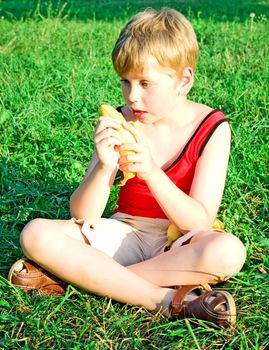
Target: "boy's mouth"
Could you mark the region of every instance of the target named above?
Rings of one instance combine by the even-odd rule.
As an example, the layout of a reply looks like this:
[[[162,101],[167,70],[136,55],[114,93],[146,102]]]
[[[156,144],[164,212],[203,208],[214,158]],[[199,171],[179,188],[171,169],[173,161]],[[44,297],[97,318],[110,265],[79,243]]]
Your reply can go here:
[[[141,110],[135,109],[132,108],[132,111],[134,115],[137,119],[142,119],[146,112]]]

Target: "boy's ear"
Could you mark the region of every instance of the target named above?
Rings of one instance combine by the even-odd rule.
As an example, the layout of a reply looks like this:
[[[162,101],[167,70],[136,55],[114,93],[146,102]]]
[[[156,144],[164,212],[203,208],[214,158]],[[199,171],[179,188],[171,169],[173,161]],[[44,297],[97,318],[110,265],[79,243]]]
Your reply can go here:
[[[179,94],[183,96],[185,96],[188,94],[192,87],[194,78],[194,73],[192,68],[190,67],[185,67],[182,72],[182,73],[180,81]]]

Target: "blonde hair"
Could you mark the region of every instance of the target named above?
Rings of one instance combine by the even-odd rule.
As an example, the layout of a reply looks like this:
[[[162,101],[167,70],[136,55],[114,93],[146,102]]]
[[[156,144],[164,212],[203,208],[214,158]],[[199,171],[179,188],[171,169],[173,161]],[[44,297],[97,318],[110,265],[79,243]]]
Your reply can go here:
[[[153,9],[148,9],[135,15],[126,25],[122,30],[115,44],[112,54],[112,59],[115,70],[120,75],[128,72],[132,69],[142,72],[146,57],[150,55],[154,57],[161,66],[171,68],[176,71],[177,74],[181,75],[183,68],[189,66],[195,71],[198,54],[198,46],[195,33],[189,21],[178,11],[168,8],[164,8],[158,11]]]

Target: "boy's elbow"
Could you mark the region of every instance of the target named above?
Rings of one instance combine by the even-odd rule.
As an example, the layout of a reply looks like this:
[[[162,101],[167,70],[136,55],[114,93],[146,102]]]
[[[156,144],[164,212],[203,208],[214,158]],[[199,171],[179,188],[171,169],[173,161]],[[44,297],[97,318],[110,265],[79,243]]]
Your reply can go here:
[[[213,215],[211,215],[205,211],[205,214],[199,219],[201,220],[197,220],[197,228],[206,229],[210,229],[212,226],[214,222],[215,218]]]
[[[184,225],[185,226],[180,229],[184,232],[188,232],[195,229],[207,230],[211,228],[214,222],[214,219],[216,219],[211,216],[213,215],[208,215],[204,213],[204,215],[199,216],[201,217],[196,217],[195,220],[192,216],[189,221],[189,222]]]
[[[70,200],[69,209],[71,216],[76,218],[80,218],[80,214],[78,209],[76,197],[75,192],[71,195]]]
[[[186,233],[193,230],[207,230],[211,228],[213,223],[211,220],[193,220],[193,221],[188,224],[190,225],[187,225],[181,229],[182,231]]]
[[[89,225],[93,225],[98,221],[99,217],[96,214],[95,212],[89,211],[87,207],[81,204],[81,202],[73,193],[70,198],[70,207],[69,209],[71,217],[72,217],[78,220],[84,220],[91,224]]]
[[[201,211],[199,216],[197,216],[196,225],[197,226],[192,228],[210,229],[212,226],[214,222],[216,215],[217,214],[213,213],[209,210],[203,205],[201,203]]]

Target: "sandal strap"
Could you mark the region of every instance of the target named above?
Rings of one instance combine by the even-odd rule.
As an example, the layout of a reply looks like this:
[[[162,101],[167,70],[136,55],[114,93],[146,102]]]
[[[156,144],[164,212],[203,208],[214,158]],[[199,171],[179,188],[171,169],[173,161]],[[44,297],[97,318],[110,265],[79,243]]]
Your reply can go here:
[[[210,306],[213,310],[218,306],[222,304],[225,304],[226,302],[226,297],[225,299],[224,295],[216,295],[210,302]],[[212,293],[215,294],[215,292]]]
[[[173,316],[181,311],[183,307],[184,301],[188,294],[192,292],[195,289],[200,287],[198,286],[189,285],[185,286],[182,286],[178,287],[177,292],[172,302],[171,307],[171,316]]]
[[[11,283],[16,287],[20,288],[28,292],[34,290],[38,290],[39,294],[56,295],[64,295],[67,287],[67,283],[45,270],[34,262],[28,259],[21,259],[14,263],[10,270],[8,278]],[[22,270],[27,270],[25,271],[18,271],[18,267],[22,266]]]
[[[38,269],[36,264],[35,264],[32,260],[30,264],[30,260],[26,260],[26,258],[23,262],[23,264],[27,271],[27,273],[38,272],[39,272],[39,269]]]
[[[198,291],[198,295],[201,295],[205,290],[211,291],[211,287],[207,284],[203,284],[205,285],[189,285],[181,286],[177,287],[177,292],[172,302],[171,307],[171,314],[172,316],[178,313],[182,310],[183,307],[185,302],[183,301],[186,299],[187,295],[194,291]]]

